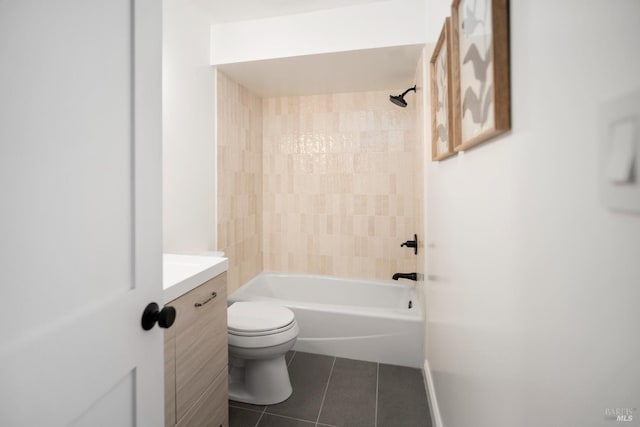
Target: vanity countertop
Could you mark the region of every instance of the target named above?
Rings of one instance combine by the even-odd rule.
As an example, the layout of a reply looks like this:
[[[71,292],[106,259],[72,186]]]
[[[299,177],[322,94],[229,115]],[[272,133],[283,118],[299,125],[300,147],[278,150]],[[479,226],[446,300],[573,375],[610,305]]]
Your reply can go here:
[[[191,255],[163,254],[163,299],[165,304],[177,298],[218,275],[228,270],[228,259],[222,256],[201,256]]]

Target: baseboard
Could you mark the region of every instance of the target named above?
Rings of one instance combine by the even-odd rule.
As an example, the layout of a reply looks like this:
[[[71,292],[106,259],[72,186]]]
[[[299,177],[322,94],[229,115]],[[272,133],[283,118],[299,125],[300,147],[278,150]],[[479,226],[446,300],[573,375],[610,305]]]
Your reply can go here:
[[[428,397],[428,401],[432,420],[433,427],[443,427],[436,396],[433,380],[431,372],[428,361],[425,358],[423,370],[423,374],[425,379],[426,389]]]

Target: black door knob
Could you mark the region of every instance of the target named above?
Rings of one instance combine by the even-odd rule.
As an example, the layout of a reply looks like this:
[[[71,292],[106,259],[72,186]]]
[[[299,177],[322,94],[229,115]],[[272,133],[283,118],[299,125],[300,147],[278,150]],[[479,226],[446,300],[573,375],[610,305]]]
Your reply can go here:
[[[153,302],[147,305],[142,315],[141,324],[144,330],[151,330],[157,321],[159,327],[164,328],[168,328],[172,326],[176,317],[176,311],[174,307],[166,306],[159,310],[159,305]]]

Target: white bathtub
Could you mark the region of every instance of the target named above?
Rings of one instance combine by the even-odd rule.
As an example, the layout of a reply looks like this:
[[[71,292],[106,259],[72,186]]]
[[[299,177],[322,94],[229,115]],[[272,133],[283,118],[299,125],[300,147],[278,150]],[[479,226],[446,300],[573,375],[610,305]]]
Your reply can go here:
[[[424,364],[423,347],[424,334],[423,309],[411,283],[404,282],[349,279],[330,276],[272,273],[262,273],[229,295],[229,303],[240,301],[266,301],[286,306],[293,310],[301,331],[293,350],[420,368]]]

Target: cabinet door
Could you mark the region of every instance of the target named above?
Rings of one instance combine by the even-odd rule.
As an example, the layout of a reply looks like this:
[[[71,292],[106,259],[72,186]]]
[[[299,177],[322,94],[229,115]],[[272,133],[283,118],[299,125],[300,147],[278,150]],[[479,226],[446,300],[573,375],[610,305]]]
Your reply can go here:
[[[165,338],[164,352],[165,358],[165,427],[171,427],[175,426],[177,422],[176,415],[176,406],[175,367],[176,363],[175,350],[175,327],[164,330]]]
[[[228,414],[228,405],[227,394],[228,374],[225,368],[217,377],[197,402],[191,408],[179,422],[177,427],[229,427]]]
[[[220,372],[227,369],[228,350],[227,345],[226,274],[225,272],[172,302],[178,313],[173,329],[175,329],[175,351],[176,355],[175,370],[176,400],[176,417],[179,422],[214,381]],[[227,384],[225,383],[223,393],[226,402],[227,396]]]

